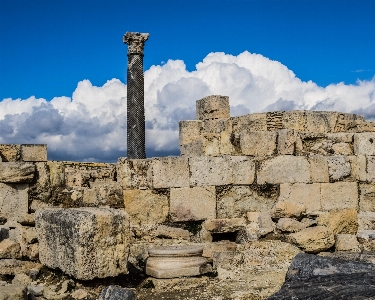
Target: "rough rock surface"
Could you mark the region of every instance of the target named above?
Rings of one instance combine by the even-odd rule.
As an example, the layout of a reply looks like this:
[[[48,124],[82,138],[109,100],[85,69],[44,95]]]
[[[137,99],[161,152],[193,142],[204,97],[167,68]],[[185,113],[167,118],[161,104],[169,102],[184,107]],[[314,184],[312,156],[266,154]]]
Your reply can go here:
[[[302,230],[296,233],[289,234],[289,238],[291,242],[299,247],[306,252],[311,253],[317,253],[328,249],[333,246],[335,242],[333,232],[329,229],[324,226],[318,226],[314,227],[310,227]]]
[[[3,300],[24,300],[28,299],[27,296],[27,289],[26,285],[14,284],[10,284],[12,285],[2,286],[0,289],[0,299]]]
[[[135,300],[136,298],[135,294],[132,290],[128,289],[124,289],[120,287],[116,286],[108,286],[103,289],[101,293],[100,292],[99,300]]]
[[[110,276],[116,276],[127,272],[126,264],[129,250],[129,222],[125,211],[113,209],[105,208],[56,209],[42,209],[37,212],[35,221],[38,234],[40,253],[39,257],[41,262],[45,265],[51,268],[59,268],[64,272],[78,279],[89,280],[97,277],[102,278]]]
[[[367,263],[343,260],[335,258],[321,257],[309,254],[302,253],[297,255],[293,260],[286,275],[286,281],[280,291],[268,298],[268,300],[291,299],[372,299],[375,297],[375,265]]]
[[[7,183],[28,183],[32,181],[34,177],[35,173],[35,165],[31,163],[17,162],[0,162],[0,182]]]

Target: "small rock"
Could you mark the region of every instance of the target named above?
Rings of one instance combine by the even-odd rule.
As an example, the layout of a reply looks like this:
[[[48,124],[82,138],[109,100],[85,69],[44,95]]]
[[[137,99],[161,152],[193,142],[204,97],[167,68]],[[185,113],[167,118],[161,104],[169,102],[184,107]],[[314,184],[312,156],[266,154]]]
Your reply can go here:
[[[79,289],[75,291],[70,295],[75,299],[85,299],[88,295],[87,291],[86,291],[82,289]]]
[[[9,239],[6,239],[1,242],[0,243],[0,259],[3,258],[19,258],[20,256],[20,251],[21,249],[19,244]]]
[[[18,284],[27,285],[31,283],[32,281],[32,279],[27,275],[23,273],[19,273],[21,274],[16,274],[12,281],[12,284]]]
[[[277,228],[285,232],[297,232],[307,227],[306,225],[296,220],[289,218],[280,218],[277,224]]]
[[[306,211],[306,206],[302,204],[289,202],[285,201],[278,201],[273,208],[272,213],[272,218],[278,219],[281,218],[300,218],[302,214]]]
[[[335,237],[335,245],[336,251],[343,251],[360,252],[360,249],[359,244],[355,235],[347,234],[337,234]]]
[[[106,286],[101,292],[99,298],[99,300],[135,300],[136,298],[135,294],[132,290],[128,289],[124,289],[117,286]]]
[[[28,293],[33,295],[36,296],[42,296],[43,294],[44,289],[44,285],[29,285],[28,288]]]

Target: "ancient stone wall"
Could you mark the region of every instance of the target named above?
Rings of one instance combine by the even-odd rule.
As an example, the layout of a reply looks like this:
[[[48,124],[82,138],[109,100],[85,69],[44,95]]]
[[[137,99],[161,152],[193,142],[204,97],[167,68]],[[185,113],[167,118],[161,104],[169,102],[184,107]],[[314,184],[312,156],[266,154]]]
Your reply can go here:
[[[111,276],[125,272],[128,268],[114,264],[108,272],[103,264],[111,265],[113,259],[120,261],[119,255],[129,255],[127,261],[132,267],[142,273],[148,253],[147,249],[155,245],[204,244],[203,256],[213,263],[220,279],[234,275],[232,260],[242,255],[236,253],[249,244],[262,250],[277,244],[282,249],[290,247],[287,253],[333,251],[373,251],[375,247],[375,124],[358,115],[333,112],[300,111],[260,113],[236,117],[229,116],[229,97],[210,96],[197,101],[197,120],[180,122],[180,142],[181,156],[144,159],[119,158],[117,164],[47,161],[47,145],[0,145],[0,264],[9,264],[12,258],[14,266],[0,267],[0,276],[14,272],[21,260],[34,262],[28,268],[41,268],[39,257],[46,265],[66,270],[75,269],[70,265],[77,261],[77,271],[81,279]],[[62,248],[49,246],[47,241],[56,238],[61,230],[56,229],[54,222],[77,224],[77,234],[72,230],[64,236],[72,236],[74,251],[90,253],[79,241],[82,234],[91,246],[101,245],[97,269],[85,271],[86,259],[67,255],[67,263],[47,252]],[[39,236],[35,226],[35,214],[40,232],[53,232],[54,237]],[[99,232],[103,226],[113,231],[113,238]],[[86,230],[84,219],[96,225]],[[43,241],[43,255],[39,255],[39,240]],[[81,232],[91,232],[92,240]],[[119,239],[120,235],[126,237],[126,241]],[[64,222],[64,214],[70,218]],[[122,228],[119,223],[128,224]]]

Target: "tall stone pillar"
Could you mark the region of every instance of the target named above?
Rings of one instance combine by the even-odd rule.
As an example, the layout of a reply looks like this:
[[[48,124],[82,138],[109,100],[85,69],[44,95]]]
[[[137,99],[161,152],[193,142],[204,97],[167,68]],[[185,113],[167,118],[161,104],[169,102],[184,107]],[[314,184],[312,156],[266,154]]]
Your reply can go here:
[[[144,45],[150,35],[148,33],[128,32],[123,36],[123,42],[128,45],[127,91],[127,157],[130,159],[142,159],[146,158],[145,147],[145,123],[144,100],[144,80],[143,67]]]

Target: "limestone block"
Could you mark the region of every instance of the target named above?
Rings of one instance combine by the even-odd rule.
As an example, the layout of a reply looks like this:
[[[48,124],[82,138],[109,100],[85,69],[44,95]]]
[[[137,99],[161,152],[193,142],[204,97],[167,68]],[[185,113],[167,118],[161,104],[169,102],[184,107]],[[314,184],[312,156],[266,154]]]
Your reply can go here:
[[[366,181],[367,179],[366,168],[367,164],[366,160],[366,156],[362,155],[357,155],[355,156],[348,156],[351,167],[351,175],[354,180],[361,181]]]
[[[295,233],[290,234],[289,237],[291,242],[296,245],[304,251],[308,253],[317,253],[326,250],[330,248],[334,245],[335,241],[333,232],[329,229],[324,226],[318,226],[314,227],[310,227]]]
[[[180,150],[181,156],[199,156],[204,155],[204,148],[202,140],[196,140],[198,141],[194,141],[187,144],[180,145]]]
[[[286,111],[283,113],[282,122],[283,128],[287,129],[302,132],[307,130],[305,130],[306,124],[306,116],[304,111]]]
[[[1,161],[6,162],[12,162],[19,161],[21,157],[21,145],[7,144],[0,144],[0,163]]]
[[[360,211],[358,214],[358,231],[369,230],[375,230],[375,212],[371,212],[367,211],[363,212],[364,211]]]
[[[256,113],[254,114],[250,114],[242,116],[236,117],[231,118],[232,122],[233,132],[238,134],[242,132],[243,131],[267,131],[267,114],[265,113]]]
[[[102,206],[106,205],[112,208],[124,208],[123,193],[122,188],[120,184],[121,183],[108,181],[108,182],[97,181],[93,182],[90,182],[90,188],[83,191],[83,204],[86,206]]]
[[[245,227],[247,223],[245,218],[233,218],[229,219],[214,219],[206,220],[202,225],[203,228],[208,231],[216,233],[217,232],[233,232]]]
[[[24,300],[28,299],[27,292],[27,286],[24,284],[9,284],[11,285],[2,286],[0,289],[0,299],[5,300],[14,300]]]
[[[257,172],[257,183],[260,184],[268,183],[273,184],[302,182],[306,183],[310,181],[310,167],[308,162],[305,157],[299,156],[284,155],[269,159],[262,162],[260,168]]]
[[[284,232],[297,232],[307,227],[306,225],[294,219],[288,218],[280,218],[277,223],[276,227],[280,230]]]
[[[327,157],[328,166],[328,170],[330,181],[335,181],[342,180],[347,177],[351,175],[351,169],[348,157],[339,155],[337,155],[333,156]]]
[[[271,213],[267,211],[262,211],[264,212],[247,212],[247,218],[250,223],[254,223],[256,224],[257,232],[258,237],[261,237],[271,232],[275,229],[275,224],[272,220],[271,217]]]
[[[355,234],[338,234],[336,235],[335,236],[335,250],[338,251],[344,251],[359,252],[361,251]]]
[[[167,219],[169,209],[168,196],[162,193],[158,193],[154,191],[150,190],[123,190],[124,197],[125,211],[129,214],[130,222],[139,225],[154,224],[164,223]]]
[[[188,158],[180,157],[166,157],[164,158],[157,158],[153,159],[152,164],[152,172],[153,176],[152,180],[154,188],[160,188],[183,187],[189,187],[189,162]]]
[[[353,139],[354,135],[353,133],[337,132],[333,133],[329,133],[327,134],[327,138],[335,143],[346,143],[350,144],[353,143]]]
[[[216,156],[220,155],[220,137],[215,134],[212,134],[206,133],[202,135],[203,141],[203,155],[210,156]]]
[[[311,180],[313,182],[318,182],[316,183],[323,182],[329,182],[328,165],[327,157],[322,155],[310,155],[308,159],[310,164]]]
[[[305,211],[306,211],[306,207],[304,204],[296,203],[285,201],[278,201],[275,205],[272,210],[272,218],[278,219],[281,218],[300,218]]]
[[[0,259],[9,258],[20,258],[20,254],[21,249],[19,244],[10,239],[4,239],[4,240],[0,242]]]
[[[293,155],[295,150],[296,136],[293,130],[285,129],[283,129],[278,131],[277,144],[277,151],[278,155]]]
[[[203,122],[198,120],[193,120],[189,121],[180,121],[179,124],[179,143],[180,145],[184,145],[200,140],[201,136],[201,129],[203,125]]]
[[[336,182],[334,183],[321,183],[321,204],[323,210],[342,209],[347,208],[358,208],[358,190],[357,183],[353,182]]]
[[[29,184],[10,184],[0,183],[0,217],[5,217],[8,222],[17,220],[19,216],[23,215],[28,212],[28,192]]]
[[[268,132],[252,131],[254,132],[248,131],[244,131],[240,133],[240,142],[241,152],[243,155],[258,156],[270,156],[274,154],[276,150],[276,146],[277,132]]]
[[[86,280],[90,280],[94,278],[103,278],[127,273],[127,261],[129,249],[129,240],[130,236],[129,227],[129,223],[127,215],[123,210],[119,210],[107,208],[96,208],[64,209],[53,208],[39,210],[36,214],[36,228],[38,233],[39,245],[39,260],[45,265],[51,268],[59,268],[65,273],[78,279]]]
[[[15,162],[0,162],[0,182],[7,183],[28,183],[33,181],[35,174],[35,165],[31,163]]]
[[[368,211],[375,212],[375,184],[366,184],[360,183],[359,186],[359,211]]]
[[[203,138],[204,151],[204,155],[216,155],[231,154],[235,151],[231,141],[232,129],[232,121],[229,119],[217,119],[215,120],[205,120],[201,129],[201,135]]]
[[[229,156],[231,157],[226,157],[230,160],[231,170],[228,170],[228,172],[232,171],[233,173],[233,179],[232,183],[234,184],[241,185],[249,185],[253,183],[255,178],[255,161],[252,159],[248,157],[244,156]]]
[[[366,132],[364,133],[355,133],[354,136],[354,154],[357,155],[375,155],[375,132]]]
[[[307,212],[312,212],[321,210],[321,205],[320,184],[318,183],[307,184],[303,183],[296,183],[292,184],[286,183],[284,184],[280,184],[280,195],[278,199],[280,201],[285,201],[289,203],[300,204],[305,206]]]
[[[214,186],[207,186],[203,187],[181,188],[171,188],[170,193],[170,216],[172,221],[182,221],[199,220],[212,219],[216,217],[216,194]]]
[[[358,216],[356,208],[350,208],[348,209],[338,209],[329,211],[319,215],[317,219],[318,225],[323,225],[330,229],[334,234],[356,234],[358,227]]]
[[[335,112],[315,111],[306,111],[306,131],[313,132],[322,133],[333,132],[337,121],[338,115],[339,114]]]
[[[367,156],[367,181],[370,182],[375,182],[375,156]]]
[[[206,243],[205,242],[202,256],[208,258],[212,259],[213,258],[215,253],[220,252],[235,251],[237,247],[237,244],[234,242],[224,241],[220,241],[218,242],[210,243]]]
[[[21,147],[21,159],[26,162],[26,161],[31,162],[38,162],[47,161],[47,145],[45,144],[22,144]]]
[[[217,218],[232,218],[245,217],[248,211],[253,211],[264,212],[268,211],[269,212],[276,202],[278,194],[278,186],[266,185],[264,186],[234,186],[226,187],[219,191],[217,197]]]
[[[356,131],[358,130],[365,121],[364,117],[356,114],[344,113],[338,113],[338,115],[336,125],[334,129],[335,132]]]
[[[179,228],[172,227],[164,225],[159,225],[153,234],[157,237],[163,237],[173,239],[181,239],[190,240],[190,232],[187,230],[186,230]]]
[[[118,181],[122,185],[123,189],[152,189],[152,159],[126,159],[120,158],[117,165],[117,173]]]
[[[230,116],[229,96],[211,95],[196,101],[196,116],[197,120],[205,120],[214,119],[229,118]]]
[[[222,185],[227,185],[233,183],[233,174],[231,168],[231,161],[226,157],[210,157],[203,156],[199,157],[191,157],[189,160],[191,177],[190,175],[190,186]]]
[[[349,143],[336,143],[332,145],[332,149],[335,155],[352,155],[353,153],[352,149]]]

